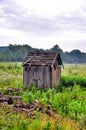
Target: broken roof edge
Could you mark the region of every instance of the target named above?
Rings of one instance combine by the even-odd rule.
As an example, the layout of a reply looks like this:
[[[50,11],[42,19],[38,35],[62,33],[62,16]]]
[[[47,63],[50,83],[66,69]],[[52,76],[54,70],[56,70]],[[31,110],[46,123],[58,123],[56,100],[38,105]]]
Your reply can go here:
[[[35,57],[35,55],[37,54],[37,52],[30,52],[27,54],[25,58],[28,56],[28,54],[33,53],[34,55],[24,63],[24,61],[23,61],[23,66],[28,63],[29,61],[31,61],[31,59]],[[24,59],[25,60],[25,59]]]

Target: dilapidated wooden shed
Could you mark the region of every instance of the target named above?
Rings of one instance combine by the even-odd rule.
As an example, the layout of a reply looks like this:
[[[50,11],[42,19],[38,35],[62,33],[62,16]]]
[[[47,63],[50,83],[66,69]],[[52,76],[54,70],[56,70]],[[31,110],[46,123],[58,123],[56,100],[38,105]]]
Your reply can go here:
[[[39,88],[51,88],[53,87],[60,82],[61,74],[61,69],[62,61],[59,53],[47,52],[31,52],[29,53],[28,53],[23,63],[23,81],[25,86],[30,86],[30,88],[33,84],[37,84],[35,85]]]

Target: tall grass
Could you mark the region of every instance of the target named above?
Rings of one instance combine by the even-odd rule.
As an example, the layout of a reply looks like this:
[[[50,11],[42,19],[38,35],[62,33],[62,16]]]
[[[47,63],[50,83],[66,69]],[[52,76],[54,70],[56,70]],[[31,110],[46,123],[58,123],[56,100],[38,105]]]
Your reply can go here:
[[[41,113],[38,114],[37,112],[36,115],[34,118],[30,118],[27,114],[22,113],[17,114],[14,112],[13,111],[7,104],[3,104],[5,105],[0,105],[0,130],[81,130],[82,127],[79,125],[80,124],[73,121],[68,118],[61,118],[63,117],[54,118],[50,117],[45,114]]]
[[[10,87],[17,88],[22,88],[22,89],[16,92],[14,92],[10,93],[10,94],[15,95],[20,95],[23,97],[23,101],[31,103],[36,99],[45,105],[50,104],[52,109],[54,109],[55,112],[61,115],[62,116],[58,119],[50,119],[47,115],[43,114],[42,116],[35,116],[35,119],[31,119],[24,115],[18,114],[13,113],[12,110],[10,110],[6,105],[3,109],[2,105],[0,105],[0,114],[2,111],[2,114],[0,118],[0,129],[13,130],[37,130],[53,130],[68,130],[66,129],[73,130],[79,130],[84,127],[86,127],[86,77],[86,65],[65,65],[65,69],[63,71],[62,69],[61,84],[52,89],[47,89],[49,90],[42,89],[40,90],[36,88],[36,86],[31,87],[33,88],[24,87],[22,78],[23,79],[22,75],[23,71],[22,64],[20,63],[0,63],[0,91],[1,91],[6,94],[9,94],[8,91],[6,90]],[[81,126],[77,126],[77,124],[71,121],[72,118],[75,121],[77,121],[83,125]],[[53,125],[52,123],[53,121]]]
[[[20,63],[0,63],[0,88],[15,87],[22,87],[23,86],[23,82],[22,79],[23,79],[22,75],[23,69],[22,68],[22,64]]]
[[[77,76],[82,77],[86,77],[86,70],[85,72],[86,68],[86,64],[65,64],[64,67],[64,69],[62,69],[62,75],[67,76],[74,76],[79,77]]]

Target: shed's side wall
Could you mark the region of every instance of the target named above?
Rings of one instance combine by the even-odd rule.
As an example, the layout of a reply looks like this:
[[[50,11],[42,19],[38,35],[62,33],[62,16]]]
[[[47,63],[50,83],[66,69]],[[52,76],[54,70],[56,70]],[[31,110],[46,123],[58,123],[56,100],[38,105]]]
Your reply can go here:
[[[56,69],[55,71],[54,67],[52,67],[52,86],[53,88],[56,84]]]
[[[57,78],[56,76],[57,82],[58,83],[60,83],[61,79],[61,66],[59,65],[56,70],[56,74]]]
[[[52,70],[52,86],[53,88],[56,84],[60,83],[61,75],[61,66],[58,66],[58,68],[57,66],[55,70],[53,66]]]
[[[39,88],[50,88],[52,85],[52,72],[50,68],[45,66],[34,66],[28,67],[27,65],[27,70],[24,69],[23,78],[24,76],[23,81],[24,79],[24,85],[27,86],[32,86],[35,82],[37,86]]]

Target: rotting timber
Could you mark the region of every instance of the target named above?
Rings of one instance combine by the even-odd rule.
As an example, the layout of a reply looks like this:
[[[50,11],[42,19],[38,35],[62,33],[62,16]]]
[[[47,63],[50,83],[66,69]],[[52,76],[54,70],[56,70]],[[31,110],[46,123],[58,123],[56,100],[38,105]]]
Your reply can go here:
[[[13,109],[13,111],[17,113],[17,112],[29,114],[27,115],[32,116],[36,114],[36,111],[38,111],[42,113],[45,113],[52,117],[57,118],[58,116],[58,114],[57,114],[52,110],[50,105],[45,105],[41,103],[37,100],[34,100],[34,102],[30,104],[31,103],[28,103],[22,102],[22,97],[20,96],[13,96],[5,95],[2,93],[0,93],[0,104],[2,105],[6,104]]]

